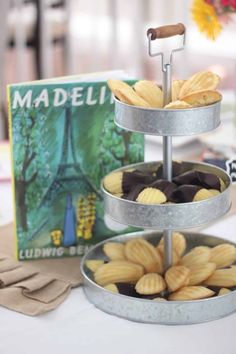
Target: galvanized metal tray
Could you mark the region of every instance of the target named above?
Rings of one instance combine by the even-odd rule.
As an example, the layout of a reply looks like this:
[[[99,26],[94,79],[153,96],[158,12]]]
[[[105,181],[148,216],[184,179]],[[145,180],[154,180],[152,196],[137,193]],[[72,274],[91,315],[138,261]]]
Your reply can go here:
[[[195,227],[203,224],[212,222],[228,212],[231,205],[230,194],[231,180],[227,173],[223,170],[217,167],[208,164],[195,162],[182,162],[183,166],[183,171],[196,170],[212,173],[221,178],[225,183],[227,187],[225,191],[214,197],[202,201],[176,204],[143,204],[123,199],[115,196],[106,191],[102,184],[102,188],[104,199],[104,204],[105,212],[114,220],[126,225],[157,230],[171,229],[178,230]],[[160,161],[156,162],[140,163],[127,166],[114,171],[113,172],[125,170],[129,168],[136,168],[143,171],[156,171],[158,166],[163,162]]]
[[[115,315],[130,320],[139,322],[150,323],[174,325],[192,324],[215,320],[230,314],[236,310],[236,290],[224,295],[202,300],[186,301],[179,301],[157,302],[150,300],[135,298],[119,294],[115,294],[107,290],[96,284],[93,280],[93,275],[85,265],[85,262],[90,259],[106,259],[102,249],[105,241],[98,244],[89,251],[83,258],[81,262],[81,271],[84,277],[84,291],[88,299],[98,308],[110,314]],[[215,237],[210,235],[193,233],[184,233],[187,240],[188,249],[200,245],[204,245],[212,247],[222,243],[231,243],[221,238]],[[125,242],[134,237],[143,237],[156,245],[160,239],[162,235],[155,231],[142,231],[124,235],[117,236],[109,240],[115,242]]]
[[[119,126],[127,130],[131,131],[164,136],[184,136],[200,134],[202,133],[211,131],[219,126],[220,122],[220,111],[221,101],[207,106],[188,109],[160,109],[144,108],[130,105],[123,103],[116,98],[115,99],[115,123]]]

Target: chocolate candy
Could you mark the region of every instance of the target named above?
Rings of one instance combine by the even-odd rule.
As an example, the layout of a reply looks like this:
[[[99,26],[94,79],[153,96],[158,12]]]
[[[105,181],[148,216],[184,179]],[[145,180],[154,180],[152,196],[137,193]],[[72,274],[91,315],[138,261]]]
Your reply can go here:
[[[104,179],[104,186],[107,191],[115,195],[120,195],[128,193],[133,186],[140,184],[149,184],[153,182],[155,178],[152,175],[148,174],[142,173],[139,171],[119,171],[108,174]]]
[[[181,162],[173,161],[172,164],[172,176],[175,177],[181,174],[182,170],[183,166],[182,168],[182,164]],[[162,179],[164,177],[163,174],[163,164],[161,164],[157,169],[156,173],[156,177]]]
[[[122,185],[122,190],[124,193],[128,193],[133,186],[136,185],[143,184],[147,185],[153,182],[155,178],[155,177],[151,176],[153,175],[142,173],[139,171],[135,171],[131,172],[123,172]]]
[[[204,188],[208,188],[220,190],[221,185],[220,184],[220,179],[216,175],[209,173],[193,170],[194,171],[189,171],[182,174],[174,178],[173,177],[173,182],[179,185],[184,185],[184,184],[201,186]]]
[[[172,196],[173,200],[177,203],[185,203],[190,202],[203,200],[212,197],[212,195],[210,191],[199,186],[191,185],[184,185],[179,187],[173,192]]]
[[[177,185],[175,183],[171,182],[170,182],[166,180],[161,179],[154,182],[150,185],[153,189],[154,188],[158,189],[164,193],[167,199],[167,200],[171,200],[171,197],[173,193],[177,188]]]
[[[177,189],[177,185],[175,183],[164,180],[158,180],[156,181],[155,181],[149,185],[141,184],[132,188],[128,195],[127,194],[127,199],[134,201],[140,201],[138,202],[148,203],[150,197],[150,203],[163,203],[170,199],[175,189],[176,190]]]

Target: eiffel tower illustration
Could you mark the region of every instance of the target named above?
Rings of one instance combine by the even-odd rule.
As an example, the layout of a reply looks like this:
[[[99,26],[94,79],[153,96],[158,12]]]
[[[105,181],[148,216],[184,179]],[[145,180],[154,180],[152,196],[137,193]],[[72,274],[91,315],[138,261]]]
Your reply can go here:
[[[99,198],[101,197],[100,193],[95,188],[86,176],[77,160],[75,147],[74,140],[74,136],[72,123],[70,106],[68,102],[65,106],[65,111],[64,120],[65,118],[64,133],[60,161],[56,175],[45,195],[42,200],[41,205],[50,205],[57,199],[60,194],[66,194],[75,192],[81,194],[86,194],[90,192],[94,192]]]

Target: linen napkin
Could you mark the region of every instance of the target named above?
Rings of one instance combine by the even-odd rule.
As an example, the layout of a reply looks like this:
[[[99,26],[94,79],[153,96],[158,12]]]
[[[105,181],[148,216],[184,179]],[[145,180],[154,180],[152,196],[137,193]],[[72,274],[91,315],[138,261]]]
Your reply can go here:
[[[72,288],[80,285],[82,281],[82,275],[80,271],[80,258],[49,259],[28,261],[16,261],[14,258],[14,249],[13,224],[0,228],[0,305],[12,310],[28,315],[35,316],[49,311],[54,309],[65,300]]]

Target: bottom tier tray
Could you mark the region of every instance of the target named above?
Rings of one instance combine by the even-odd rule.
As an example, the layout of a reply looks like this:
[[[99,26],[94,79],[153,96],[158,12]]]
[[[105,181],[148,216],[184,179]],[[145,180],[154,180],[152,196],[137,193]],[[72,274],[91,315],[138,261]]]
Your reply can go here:
[[[98,308],[110,314],[118,316],[129,320],[146,323],[167,324],[180,324],[178,325],[199,323],[218,319],[230,314],[236,310],[236,290],[227,294],[202,300],[186,301],[171,301],[157,302],[149,300],[130,297],[125,295],[117,294],[111,292],[94,283],[92,272],[85,265],[86,261],[90,259],[106,259],[102,249],[105,241],[98,244],[89,251],[83,258],[81,262],[81,271],[84,277],[84,291],[88,299]],[[188,248],[203,245],[213,247],[222,243],[232,243],[221,238],[209,235],[189,232],[183,232],[187,242]],[[156,245],[162,236],[161,233],[154,231],[142,231],[114,237],[108,241],[125,242],[132,238],[142,237]]]

